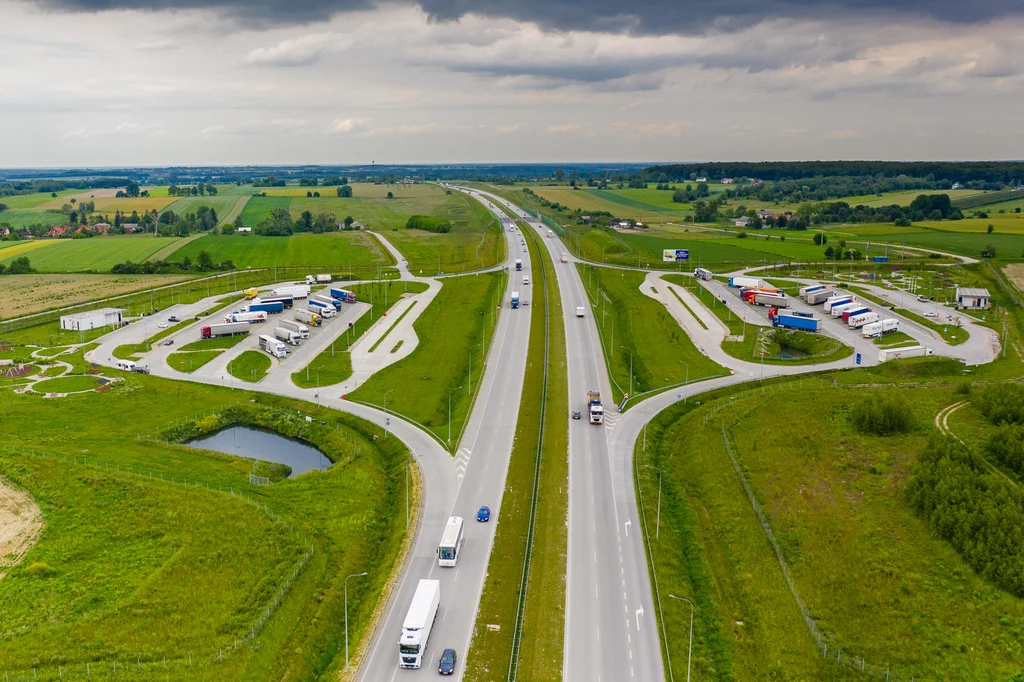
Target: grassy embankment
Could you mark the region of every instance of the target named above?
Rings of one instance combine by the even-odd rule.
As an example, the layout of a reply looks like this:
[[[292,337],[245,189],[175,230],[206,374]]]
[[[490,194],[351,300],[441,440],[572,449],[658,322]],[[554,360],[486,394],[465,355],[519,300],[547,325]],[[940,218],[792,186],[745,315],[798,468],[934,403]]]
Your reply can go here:
[[[763,362],[767,364],[792,365],[821,364],[848,357],[854,352],[852,348],[831,337],[816,333],[777,329],[745,323],[711,292],[690,277],[679,275],[664,275],[663,279],[688,290],[719,318],[728,329],[730,336],[742,337],[743,341],[723,340],[722,349],[731,356],[749,362],[762,362],[760,352],[764,351]]]
[[[86,678],[113,679],[113,662],[117,660],[118,679],[129,671],[142,679],[218,680],[336,677],[344,664],[343,576],[368,570],[370,576],[348,584],[350,642],[360,642],[388,581],[405,536],[404,519],[388,511],[404,504],[407,451],[375,426],[333,411],[294,400],[125,373],[125,381],[104,392],[49,399],[0,389],[0,416],[6,449],[0,453],[0,473],[34,495],[48,524],[37,546],[0,583],[0,628],[13,634],[0,643],[0,658],[13,679],[37,679]],[[192,412],[198,404],[217,414],[229,410],[270,410],[266,425],[312,442],[340,464],[259,488],[248,483],[253,461],[146,439],[178,424],[207,423],[211,418]],[[295,549],[311,539],[316,551],[252,647],[241,642],[294,564]],[[27,448],[52,454],[43,459],[12,453]],[[278,525],[254,507],[257,502],[282,518]],[[79,372],[88,367],[79,354],[67,357]],[[316,417],[309,424],[295,409]],[[241,492],[254,506],[239,502]]]
[[[1024,603],[997,589],[972,572],[949,545],[936,538],[904,499],[902,488],[937,411],[959,399],[954,393],[955,362],[900,363],[836,376],[871,384],[897,374],[919,426],[909,435],[884,438],[861,434],[849,423],[849,406],[868,392],[800,387],[800,382],[772,381],[770,392],[747,394],[705,421],[706,414],[729,400],[674,406],[655,419],[648,431],[648,449],[637,446],[638,475],[650,527],[659,479],[644,463],[662,468],[662,523],[666,539],[650,543],[663,604],[669,649],[677,672],[685,664],[689,610],[664,596],[672,592],[695,601],[694,677],[745,680],[767,679],[779,674],[806,679],[860,679],[860,673],[825,661],[812,640],[725,451],[720,425],[724,422],[740,466],[768,515],[798,590],[830,644],[828,649],[891,671],[899,678],[991,679],[1017,672],[1024,663],[1024,652],[1016,646]],[[936,367],[953,364],[943,386],[912,388],[906,369]],[[785,426],[776,429],[780,406],[784,406]],[[936,375],[923,370],[912,375],[934,381]]]
[[[454,441],[466,422],[471,404],[483,373],[482,360],[485,356],[485,344],[491,337],[496,322],[495,307],[500,304],[507,276],[501,272],[449,278],[444,281],[442,289],[413,325],[420,343],[410,355],[378,372],[347,398],[381,407],[387,394],[388,408],[418,423],[434,434],[439,440],[446,441],[448,433],[448,409],[449,389],[460,386],[465,388],[452,394],[451,415],[451,430]]]
[[[724,369],[701,353],[662,304],[641,293],[638,288],[645,278],[645,273],[615,270],[580,264],[579,270],[595,316],[612,384],[614,403],[620,403],[624,392],[634,397],[647,392],[726,373]],[[631,355],[633,375],[632,388],[630,378]]]
[[[528,546],[532,549],[518,661],[518,678],[530,680],[558,680],[562,674],[567,528],[568,432],[565,409],[568,400],[567,369],[565,361],[565,331],[559,290],[550,256],[529,237],[531,262],[541,264],[547,279],[546,306],[532,304],[530,345],[516,432],[488,574],[477,617],[474,639],[467,660],[467,678],[481,681],[505,679],[513,646],[518,605],[522,588],[521,569]],[[528,542],[533,494],[537,497],[533,543]],[[546,340],[549,354],[546,378],[543,360]],[[543,441],[538,443],[542,416],[544,423]],[[488,623],[501,625],[499,632],[487,629]],[[543,416],[540,408],[545,392],[547,401]],[[535,286],[542,286],[535,274]]]
[[[405,294],[417,294],[427,290],[427,285],[421,282],[393,281],[351,286],[347,289],[355,293],[359,302],[370,304],[371,308],[358,319],[351,329],[345,331],[335,341],[334,345],[320,353],[306,368],[292,374],[293,383],[302,388],[314,388],[317,384],[313,372],[320,367],[319,386],[328,386],[341,383],[349,378],[352,374],[350,349],[374,323],[387,313]]]
[[[231,360],[227,366],[228,373],[236,378],[249,382],[258,382],[266,376],[272,365],[272,360],[268,355],[262,352],[248,349]]]

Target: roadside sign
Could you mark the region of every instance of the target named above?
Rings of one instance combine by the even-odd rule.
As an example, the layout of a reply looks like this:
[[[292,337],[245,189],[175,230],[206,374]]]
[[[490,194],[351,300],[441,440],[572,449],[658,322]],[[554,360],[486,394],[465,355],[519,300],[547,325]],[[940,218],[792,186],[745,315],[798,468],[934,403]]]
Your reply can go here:
[[[856,365],[861,365],[862,361],[862,357],[861,353],[858,352],[856,355]]]
[[[689,249],[665,249],[663,252],[663,262],[689,261]]]

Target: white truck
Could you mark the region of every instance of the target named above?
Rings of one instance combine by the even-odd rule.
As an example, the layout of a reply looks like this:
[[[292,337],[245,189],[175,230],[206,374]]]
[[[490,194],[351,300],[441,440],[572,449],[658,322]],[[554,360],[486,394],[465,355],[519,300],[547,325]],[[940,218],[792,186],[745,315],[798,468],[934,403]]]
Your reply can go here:
[[[897,319],[890,319],[892,318],[866,324],[861,329],[862,334],[865,338],[892,333],[899,331],[899,323]]]
[[[561,255],[561,262],[564,263],[568,263],[568,254],[563,252]]]
[[[879,362],[885,362],[889,360],[927,356],[933,355],[933,351],[927,347],[921,346],[911,346],[902,348],[882,349],[879,352]]]
[[[436,618],[440,600],[440,582],[436,580],[421,579],[418,584],[411,603],[404,620],[400,639],[399,666],[403,668],[421,668],[432,627]]]
[[[296,308],[293,313],[295,320],[315,326],[321,326],[321,316],[318,311],[306,310]]]
[[[310,285],[317,284],[324,284],[332,282],[332,275],[328,274],[319,274],[315,275],[307,275],[305,279],[306,283]]]
[[[303,299],[309,297],[310,286],[306,285],[297,285],[293,286],[280,287],[273,290],[270,295],[276,297],[285,296],[289,296],[295,299]]]
[[[264,335],[259,336],[259,345],[261,350],[277,358],[283,358],[287,356],[288,352],[285,343],[272,336]]]
[[[515,270],[517,271],[521,271],[522,269],[522,260],[520,259],[516,259],[515,262]]]
[[[578,318],[583,318],[585,315],[585,307],[583,306],[577,306],[575,309],[575,316]]]
[[[281,328],[287,329],[298,333],[302,339],[307,339],[309,336],[309,328],[302,324],[292,320],[285,320],[283,319],[278,322]]]
[[[253,324],[266,322],[267,314],[265,311],[256,311],[254,312],[236,312],[226,316],[225,321],[229,323],[234,322],[245,322]]]
[[[281,327],[279,327],[274,329],[274,335],[276,338],[289,344],[295,346],[299,345],[301,337],[297,331]]]
[[[603,408],[600,391],[588,391],[588,407],[589,423],[599,425],[603,423]]]
[[[868,312],[852,315],[848,318],[847,323],[850,328],[855,329],[859,328],[867,324],[878,322],[879,318],[879,313],[869,311]]]
[[[549,229],[547,232],[547,237],[549,238],[553,238],[555,235],[554,231]]]
[[[832,317],[837,318],[841,318],[843,312],[847,310],[854,310],[858,308],[864,307],[860,302],[849,302],[831,306],[829,311]]]
[[[337,311],[332,304],[315,299],[311,299],[308,304],[308,310],[309,310],[325,318],[331,318],[337,315]]]

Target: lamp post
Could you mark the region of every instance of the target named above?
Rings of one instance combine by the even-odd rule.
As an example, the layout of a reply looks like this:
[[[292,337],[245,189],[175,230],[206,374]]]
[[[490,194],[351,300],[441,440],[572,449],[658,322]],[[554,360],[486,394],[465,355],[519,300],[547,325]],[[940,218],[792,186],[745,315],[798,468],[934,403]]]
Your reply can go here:
[[[629,351],[630,355],[630,390],[629,392],[632,397],[633,393],[633,357],[632,348],[624,346],[620,347]]]
[[[317,406],[319,407],[320,403],[319,402],[319,372],[323,365],[321,365],[316,368],[316,392]]]
[[[387,408],[387,394],[395,390],[396,389],[390,389],[384,392],[384,410],[387,416],[388,413]],[[387,437],[388,433],[389,417],[386,416],[385,437]]]
[[[348,623],[347,600],[347,583],[350,578],[366,576],[366,571],[361,573],[353,574],[346,577],[344,586],[345,594],[345,632],[346,654],[346,671],[349,666],[349,656],[348,633]]]
[[[690,667],[692,651],[693,616],[695,607],[691,601],[685,598],[679,597],[673,594],[669,594],[669,597],[688,603],[691,607],[689,640],[687,675],[687,682],[690,680]]]
[[[452,394],[455,390],[459,390],[463,388],[463,386],[453,388],[449,390],[448,412],[448,436],[447,440],[449,448],[451,447],[451,410]]]
[[[661,499],[662,477],[662,471],[657,467],[652,465],[644,464],[646,468],[652,469],[657,471],[659,476],[659,487],[657,508],[658,506],[657,514],[656,537],[656,541],[660,536],[660,519]]]

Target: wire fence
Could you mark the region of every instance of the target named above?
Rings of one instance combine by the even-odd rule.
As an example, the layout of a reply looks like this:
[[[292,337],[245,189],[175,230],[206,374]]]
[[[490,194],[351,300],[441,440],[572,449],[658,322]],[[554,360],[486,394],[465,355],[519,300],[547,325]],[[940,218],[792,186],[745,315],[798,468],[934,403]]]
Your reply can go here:
[[[68,468],[75,467],[141,480],[154,485],[180,486],[189,492],[227,496],[231,499],[250,506],[287,530],[304,549],[302,554],[273,595],[260,609],[259,614],[244,631],[229,640],[225,639],[215,651],[185,652],[176,656],[155,658],[150,654],[127,657],[119,655],[77,663],[49,663],[28,669],[12,670],[3,669],[3,682],[20,682],[29,680],[102,679],[106,676],[132,673],[163,674],[197,671],[222,663],[242,647],[258,648],[257,639],[268,622],[284,601],[288,593],[308,565],[315,552],[313,543],[304,537],[277,512],[263,501],[254,498],[241,487],[224,489],[223,483],[215,485],[182,475],[165,473],[133,467],[76,454],[56,453],[24,447],[1,444],[0,451],[3,456],[24,457],[56,463]]]

